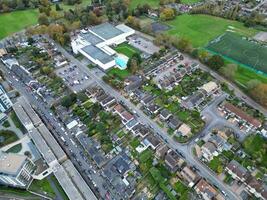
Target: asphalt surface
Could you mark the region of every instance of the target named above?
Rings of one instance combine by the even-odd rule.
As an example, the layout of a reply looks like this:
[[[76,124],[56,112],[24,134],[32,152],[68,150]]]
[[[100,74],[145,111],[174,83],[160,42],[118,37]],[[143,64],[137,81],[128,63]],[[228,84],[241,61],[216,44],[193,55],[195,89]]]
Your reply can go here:
[[[60,45],[54,44],[57,46],[58,50],[62,52],[65,57],[78,66],[85,72],[89,74],[95,81],[98,85],[102,87],[105,91],[116,98],[118,102],[123,102],[128,108],[136,113],[139,121],[147,125],[153,129],[155,133],[159,135],[171,148],[182,153],[184,156],[184,158],[189,165],[194,166],[199,170],[199,174],[217,187],[222,191],[224,191],[229,199],[240,199],[240,197],[233,192],[228,185],[225,184],[217,178],[217,175],[200,162],[197,158],[195,158],[189,145],[182,145],[174,141],[171,136],[170,136],[158,126],[158,124],[151,119],[146,115],[138,108],[127,99],[124,97],[117,91],[107,84],[100,78],[97,75],[97,73],[92,73],[88,67],[76,59],[64,49]]]

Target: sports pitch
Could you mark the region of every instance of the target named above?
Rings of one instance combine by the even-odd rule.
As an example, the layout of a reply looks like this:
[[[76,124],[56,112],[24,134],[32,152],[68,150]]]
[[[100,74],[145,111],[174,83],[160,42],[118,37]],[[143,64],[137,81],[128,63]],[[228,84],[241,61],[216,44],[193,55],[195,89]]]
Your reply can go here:
[[[267,74],[267,47],[265,47],[251,41],[249,41],[236,34],[228,32],[210,42],[206,48],[210,51],[223,56],[224,57],[244,65],[253,69],[264,73]]]

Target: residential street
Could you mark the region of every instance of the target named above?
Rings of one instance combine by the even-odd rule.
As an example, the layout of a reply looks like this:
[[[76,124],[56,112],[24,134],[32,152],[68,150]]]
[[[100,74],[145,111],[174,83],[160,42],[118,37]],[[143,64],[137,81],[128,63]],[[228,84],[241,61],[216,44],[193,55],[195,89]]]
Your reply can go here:
[[[121,101],[131,110],[137,113],[139,117],[139,121],[151,127],[165,142],[169,144],[170,147],[181,152],[185,156],[185,160],[191,165],[194,166],[200,170],[200,175],[207,178],[210,182],[217,186],[221,191],[225,191],[230,199],[240,199],[230,188],[230,187],[220,181],[214,173],[210,171],[207,167],[200,163],[192,154],[190,147],[186,145],[180,145],[176,142],[165,132],[157,124],[157,123],[152,120],[133,104],[129,100],[125,98],[117,91],[107,84],[100,78],[96,75],[91,72],[88,67],[80,62],[67,52],[60,46],[56,44],[57,47],[63,54],[66,57],[79,67],[85,72],[89,74],[96,82],[100,86],[108,93],[113,96],[118,100],[116,101]]]

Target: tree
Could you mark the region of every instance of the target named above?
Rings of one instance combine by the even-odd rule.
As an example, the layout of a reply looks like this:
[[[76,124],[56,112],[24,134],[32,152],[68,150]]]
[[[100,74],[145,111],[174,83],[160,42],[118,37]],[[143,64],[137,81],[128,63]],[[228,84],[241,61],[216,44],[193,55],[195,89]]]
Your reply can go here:
[[[38,20],[39,25],[49,25],[49,20],[47,16],[43,13],[39,15]]]
[[[220,71],[225,77],[231,80],[233,80],[235,76],[238,66],[235,64],[227,64],[227,65],[221,68]]]
[[[258,84],[255,88],[250,90],[250,93],[253,98],[263,106],[266,108],[267,108],[267,86],[266,82],[265,84],[263,83],[259,83],[261,84]]]
[[[224,66],[224,61],[222,57],[218,55],[214,55],[208,59],[207,64],[209,67],[217,71],[223,66]]]
[[[61,11],[62,10],[59,4],[57,3],[55,6],[56,11]]]
[[[163,21],[174,19],[175,15],[175,13],[173,9],[171,8],[165,8],[161,11],[160,15],[160,19]]]
[[[249,81],[246,86],[247,86],[248,91],[249,90],[253,89],[261,83],[262,82],[256,79],[253,79]]]
[[[191,56],[194,58],[198,58],[199,54],[199,50],[197,48],[193,49],[193,51],[191,52]]]

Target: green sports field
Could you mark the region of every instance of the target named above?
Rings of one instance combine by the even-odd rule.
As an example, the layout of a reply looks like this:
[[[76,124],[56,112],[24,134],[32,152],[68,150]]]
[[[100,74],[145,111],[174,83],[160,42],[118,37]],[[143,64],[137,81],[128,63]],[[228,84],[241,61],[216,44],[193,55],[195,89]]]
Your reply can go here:
[[[267,75],[267,65],[266,67],[267,59],[267,48],[253,42],[246,40],[245,38],[233,33],[228,32],[210,42],[207,47],[208,50],[214,52],[234,61],[237,62],[254,69],[254,70],[263,72]]]
[[[123,54],[130,58],[134,53],[139,52],[138,50],[126,43],[123,43],[114,48],[114,50],[118,52],[119,53]]]
[[[168,34],[186,38],[190,40],[194,47],[202,47],[208,44],[208,42],[220,35],[222,35],[229,27],[235,29],[235,31],[243,35],[252,36],[258,32],[254,29],[246,28],[242,23],[217,17],[206,15],[190,15],[187,14],[178,16],[173,20],[166,22],[172,28],[167,31]]]
[[[38,12],[37,10],[26,10],[22,11],[16,11],[9,13],[0,14],[0,39],[1,39],[15,32],[17,32],[21,30],[26,27],[36,24],[37,24]]]

